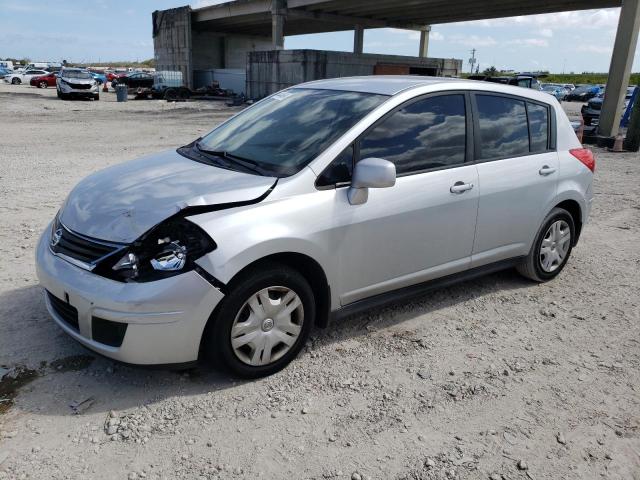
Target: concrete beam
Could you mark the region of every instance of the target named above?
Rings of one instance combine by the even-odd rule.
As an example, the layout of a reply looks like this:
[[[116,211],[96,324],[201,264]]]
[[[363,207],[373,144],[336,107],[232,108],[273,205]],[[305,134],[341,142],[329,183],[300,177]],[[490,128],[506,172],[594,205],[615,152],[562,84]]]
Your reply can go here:
[[[230,2],[219,5],[214,5],[198,9],[192,10],[192,20],[195,22],[200,22],[220,19],[225,18],[242,16],[263,13],[271,11],[271,0],[250,0],[243,2]]]
[[[410,30],[419,30],[425,27],[424,25],[401,21],[391,21],[381,20],[363,17],[340,15],[330,13],[314,12],[305,10],[287,9],[287,16],[293,19],[303,19],[314,20],[331,24],[340,24],[359,25],[365,28],[394,28]]]
[[[420,32],[420,40],[419,51],[418,56],[424,58],[428,58],[428,50],[429,38],[431,27],[427,26],[422,30]]]
[[[603,136],[610,137],[618,134],[620,122],[624,101],[637,44],[640,24],[640,0],[625,0],[621,8],[617,31],[611,61],[605,94],[599,121],[598,133]]]
[[[354,32],[354,40],[353,53],[358,54],[363,54],[364,29],[361,25],[356,25]]]
[[[272,5],[272,44],[275,49],[279,50],[284,48],[284,27],[286,11],[286,0],[273,0]]]

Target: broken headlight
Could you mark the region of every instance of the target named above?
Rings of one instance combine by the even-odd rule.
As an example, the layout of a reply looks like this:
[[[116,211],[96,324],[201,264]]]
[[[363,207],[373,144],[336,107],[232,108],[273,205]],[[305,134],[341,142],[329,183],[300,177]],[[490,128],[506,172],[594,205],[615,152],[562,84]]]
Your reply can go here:
[[[97,266],[95,273],[117,280],[124,281],[147,282],[169,277],[189,271],[196,267],[195,260],[212,251],[216,248],[215,242],[199,227],[193,223],[183,218],[172,218],[155,227],[127,248],[124,253]]]

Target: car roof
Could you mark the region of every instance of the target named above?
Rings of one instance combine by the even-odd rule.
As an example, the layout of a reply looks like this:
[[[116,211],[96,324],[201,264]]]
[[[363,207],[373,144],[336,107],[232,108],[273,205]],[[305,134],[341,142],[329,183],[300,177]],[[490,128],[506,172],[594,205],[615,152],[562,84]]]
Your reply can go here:
[[[440,77],[415,76],[371,75],[373,76],[348,77],[319,80],[296,85],[290,88],[308,88],[347,91],[387,95],[392,96],[404,91],[425,86],[440,87],[433,90],[453,89],[461,89],[509,94],[528,98],[545,103],[549,103],[553,97],[546,93],[534,89],[500,83],[456,78]]]
[[[310,88],[349,91],[387,95],[393,95],[409,88],[418,86],[431,85],[448,82],[457,82],[461,79],[440,77],[431,77],[415,75],[373,75],[371,76],[347,77],[318,80],[297,85],[293,88]]]

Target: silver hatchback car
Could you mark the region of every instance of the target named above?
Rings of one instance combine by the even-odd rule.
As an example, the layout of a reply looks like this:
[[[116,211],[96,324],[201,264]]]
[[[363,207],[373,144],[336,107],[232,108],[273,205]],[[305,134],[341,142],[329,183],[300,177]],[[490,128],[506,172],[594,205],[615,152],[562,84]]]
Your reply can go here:
[[[206,354],[239,376],[254,377],[270,374],[287,365],[302,348],[313,326],[325,326],[330,320],[393,300],[404,299],[433,287],[512,266],[538,283],[552,279],[563,269],[588,217],[591,206],[594,156],[582,147],[557,100],[543,92],[497,84],[444,78],[374,76],[315,81],[283,90],[251,106],[189,145],[115,166],[88,176],[73,189],[37,246],[37,269],[49,312],[63,330],[90,349],[117,360],[137,364],[189,364]]]

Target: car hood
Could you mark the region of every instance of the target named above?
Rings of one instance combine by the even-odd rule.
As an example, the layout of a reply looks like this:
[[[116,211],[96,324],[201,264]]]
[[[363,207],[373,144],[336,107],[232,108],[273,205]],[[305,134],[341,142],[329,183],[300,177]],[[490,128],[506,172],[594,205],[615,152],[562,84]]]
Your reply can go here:
[[[116,242],[129,243],[137,239],[148,230],[170,216],[187,207],[210,206],[255,200],[263,195],[274,185],[276,178],[228,170],[190,160],[173,151],[167,151],[114,166],[88,176],[71,191],[61,210],[60,220],[69,229],[93,238]]]

